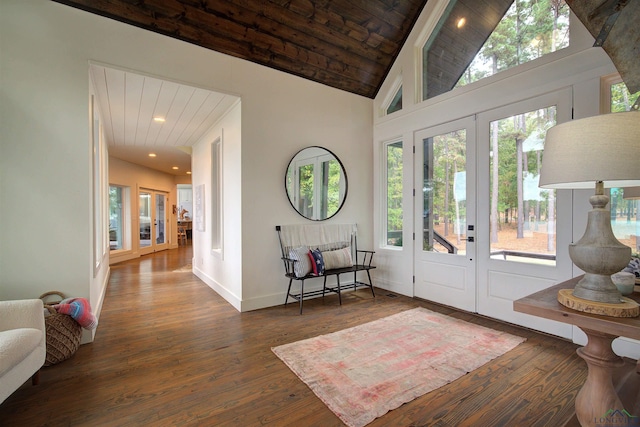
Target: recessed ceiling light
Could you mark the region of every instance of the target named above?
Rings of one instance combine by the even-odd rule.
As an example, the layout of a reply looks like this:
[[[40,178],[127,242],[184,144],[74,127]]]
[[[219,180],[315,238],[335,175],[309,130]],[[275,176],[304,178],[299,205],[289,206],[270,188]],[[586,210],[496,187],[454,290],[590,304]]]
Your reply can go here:
[[[191,171],[187,171],[186,174],[190,175],[191,173]]]
[[[163,117],[157,116],[152,119],[156,122],[162,123],[165,122],[165,118]]]
[[[457,25],[456,23],[457,28],[461,28],[465,25],[466,21],[467,20],[463,17],[457,21]]]
[[[153,158],[157,156],[156,155],[155,153],[149,153],[148,156]]]
[[[180,168],[176,166],[173,166],[172,168],[173,170],[177,170]]]

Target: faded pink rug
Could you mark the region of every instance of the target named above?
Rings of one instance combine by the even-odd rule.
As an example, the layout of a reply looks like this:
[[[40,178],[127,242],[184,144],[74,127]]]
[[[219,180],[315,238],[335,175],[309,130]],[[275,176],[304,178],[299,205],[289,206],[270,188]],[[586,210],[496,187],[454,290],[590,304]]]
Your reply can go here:
[[[362,427],[391,410],[424,394],[449,383],[514,348],[525,339],[436,313],[423,308],[416,308],[348,329],[272,348],[273,352],[349,427]]]

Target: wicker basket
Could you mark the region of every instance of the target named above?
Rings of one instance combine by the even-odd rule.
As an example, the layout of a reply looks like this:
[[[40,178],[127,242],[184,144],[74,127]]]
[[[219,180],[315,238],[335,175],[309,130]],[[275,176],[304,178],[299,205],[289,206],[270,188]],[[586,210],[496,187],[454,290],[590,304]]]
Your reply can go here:
[[[82,333],[82,329],[78,322],[70,316],[65,314],[59,313],[52,307],[66,297],[60,291],[50,291],[40,296],[44,303],[45,308],[51,313],[45,317],[46,339],[46,358],[44,366],[50,366],[61,362],[73,356],[79,347]],[[53,301],[47,302],[46,298],[52,295],[56,295],[62,298],[58,301]]]

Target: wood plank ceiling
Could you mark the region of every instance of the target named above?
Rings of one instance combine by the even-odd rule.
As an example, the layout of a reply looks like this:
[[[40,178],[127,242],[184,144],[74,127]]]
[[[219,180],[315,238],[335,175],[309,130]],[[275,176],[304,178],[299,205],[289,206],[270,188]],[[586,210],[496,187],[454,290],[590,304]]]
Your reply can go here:
[[[266,1],[244,0],[217,1],[212,0],[53,0],[61,3],[195,44],[207,48],[309,79],[326,85],[371,98],[375,97],[394,60],[416,21],[427,0],[273,0]]]

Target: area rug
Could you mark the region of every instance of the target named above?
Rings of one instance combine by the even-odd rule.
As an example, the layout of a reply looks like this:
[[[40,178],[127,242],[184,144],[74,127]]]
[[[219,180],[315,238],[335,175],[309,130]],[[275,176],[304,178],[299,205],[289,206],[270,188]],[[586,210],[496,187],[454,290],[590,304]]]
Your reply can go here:
[[[439,314],[423,308],[416,308],[348,329],[272,348],[273,352],[349,427],[361,427],[390,411],[426,393],[449,383],[514,348],[526,339]]]

